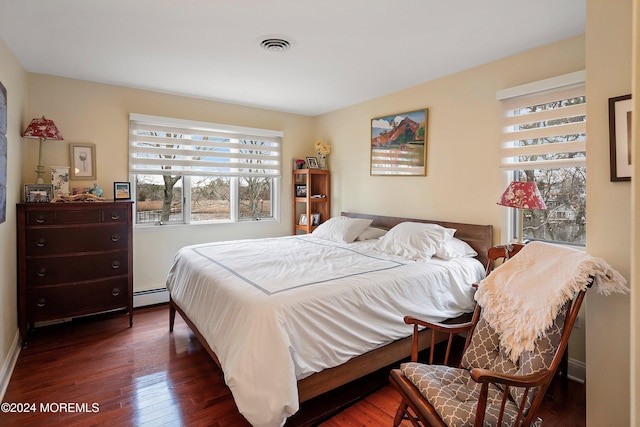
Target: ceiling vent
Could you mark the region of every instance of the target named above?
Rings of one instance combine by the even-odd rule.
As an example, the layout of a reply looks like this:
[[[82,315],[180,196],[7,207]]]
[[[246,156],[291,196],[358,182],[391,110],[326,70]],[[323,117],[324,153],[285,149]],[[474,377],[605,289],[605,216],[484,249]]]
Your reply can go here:
[[[275,52],[282,52],[287,50],[291,48],[291,43],[285,39],[279,38],[267,38],[261,41],[260,46],[264,49],[268,51]]]

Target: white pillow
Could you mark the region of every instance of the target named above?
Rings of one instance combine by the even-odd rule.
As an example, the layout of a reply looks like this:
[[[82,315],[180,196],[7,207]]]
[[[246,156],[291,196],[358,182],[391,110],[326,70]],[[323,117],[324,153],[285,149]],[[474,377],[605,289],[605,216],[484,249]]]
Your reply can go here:
[[[443,227],[436,224],[432,224],[412,222],[404,222],[395,226],[386,233],[374,246],[374,248],[383,252],[414,260],[422,260],[429,259],[436,253],[439,248],[452,238],[456,230]]]
[[[368,227],[355,239],[358,241],[362,241],[366,240],[377,239],[385,235],[387,231],[387,230],[374,227]]]
[[[314,237],[337,242],[351,243],[372,223],[372,219],[364,219],[339,216],[341,217],[333,217],[319,225],[312,233]]]
[[[459,239],[454,237],[438,249],[435,255],[437,257],[444,260],[449,260],[454,258],[463,257],[476,257],[478,254],[470,245],[463,241]]]

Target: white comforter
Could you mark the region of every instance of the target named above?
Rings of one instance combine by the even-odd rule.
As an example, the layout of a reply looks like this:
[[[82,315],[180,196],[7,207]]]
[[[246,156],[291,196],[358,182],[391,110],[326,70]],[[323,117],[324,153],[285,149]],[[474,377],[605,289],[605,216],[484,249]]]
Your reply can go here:
[[[298,410],[297,380],[329,367],[337,366],[356,356],[411,334],[411,328],[403,322],[404,315],[414,315],[435,321],[443,320],[472,310],[474,305],[472,285],[484,277],[482,264],[470,257],[444,261],[435,258],[426,262],[417,262],[373,251],[373,241],[340,244],[304,235],[275,238],[212,243],[185,247],[177,253],[167,279],[167,287],[174,301],[194,323],[222,363],[226,383],[230,387],[239,410],[253,426],[279,426]]]

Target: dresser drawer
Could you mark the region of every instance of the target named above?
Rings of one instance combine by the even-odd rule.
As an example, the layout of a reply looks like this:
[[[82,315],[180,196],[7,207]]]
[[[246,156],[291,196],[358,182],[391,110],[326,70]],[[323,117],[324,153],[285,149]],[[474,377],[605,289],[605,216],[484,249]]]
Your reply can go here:
[[[59,318],[71,317],[115,309],[128,307],[128,278],[124,277],[90,283],[28,288],[27,293],[27,311],[30,322],[34,322]]]
[[[36,209],[26,212],[26,226],[64,225],[100,223],[126,222],[127,218],[129,206],[119,206],[100,208],[80,206],[75,209]]]
[[[38,257],[26,259],[26,275],[29,286],[35,286],[104,278],[128,274],[128,252],[124,250],[103,253],[75,255],[58,257]]]
[[[78,252],[87,252],[123,249],[128,248],[128,224],[106,224],[92,227],[60,228],[56,227],[46,228],[34,228],[26,230],[26,252],[27,256],[62,254]]]

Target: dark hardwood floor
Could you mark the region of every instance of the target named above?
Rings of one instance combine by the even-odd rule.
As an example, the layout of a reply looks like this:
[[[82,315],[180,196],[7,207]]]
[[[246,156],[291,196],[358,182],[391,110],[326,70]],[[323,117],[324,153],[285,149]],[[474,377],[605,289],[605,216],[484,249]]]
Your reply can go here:
[[[133,328],[128,328],[128,316],[121,314],[112,314],[79,319],[67,323],[37,328],[31,333],[28,348],[22,350],[3,400],[21,413],[0,412],[0,425],[5,426],[108,426],[249,426],[239,413],[220,371],[178,315],[173,333],[168,332],[168,306],[159,306],[135,311]],[[385,380],[386,372],[380,372],[362,381],[303,404],[300,411],[288,422],[286,426],[317,425],[323,427],[352,426],[390,426],[399,398],[395,391]],[[585,426],[585,387],[570,380],[567,387],[556,381],[540,414],[544,426]]]

